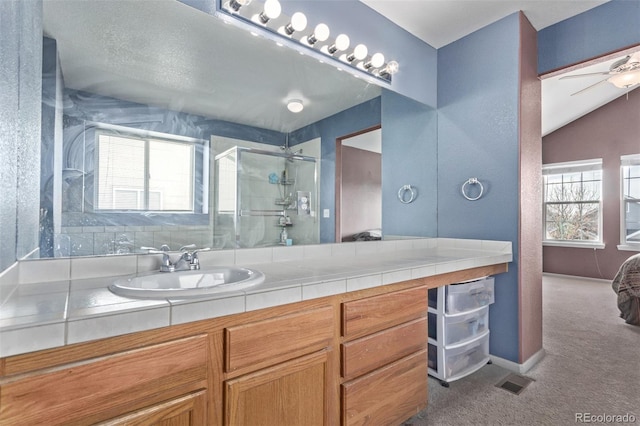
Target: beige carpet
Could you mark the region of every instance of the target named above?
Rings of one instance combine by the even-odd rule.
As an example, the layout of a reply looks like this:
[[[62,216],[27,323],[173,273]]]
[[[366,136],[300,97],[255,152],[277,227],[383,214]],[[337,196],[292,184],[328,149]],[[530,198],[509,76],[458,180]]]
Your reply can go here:
[[[524,376],[535,379],[517,396],[494,385],[511,372],[495,365],[487,365],[471,375],[451,383],[449,388],[442,387],[436,379],[429,378],[429,407],[403,424],[412,426],[431,425],[567,425],[579,423],[576,416],[591,420],[590,424],[625,424],[623,420],[636,420],[632,424],[640,425],[640,327],[625,324],[616,306],[616,296],[608,282],[576,279],[567,277],[545,276],[543,280],[543,345],[547,355]]]

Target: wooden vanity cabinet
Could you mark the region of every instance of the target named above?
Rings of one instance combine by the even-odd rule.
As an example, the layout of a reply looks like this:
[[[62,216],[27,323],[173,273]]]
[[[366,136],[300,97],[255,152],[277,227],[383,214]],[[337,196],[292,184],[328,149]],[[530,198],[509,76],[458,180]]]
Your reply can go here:
[[[477,276],[492,275],[507,271],[505,264],[471,269],[253,311],[125,335],[0,359],[0,425],[204,425],[208,426],[231,425],[319,425],[400,424],[427,406],[427,338],[428,289]]]
[[[331,425],[328,399],[332,381],[332,373],[330,368],[331,346],[334,336],[334,307],[328,306],[226,328],[225,333],[225,368],[228,378],[225,382],[225,425]]]
[[[341,370],[343,381],[341,388],[342,425],[385,424],[398,424],[425,408],[427,404],[427,341],[428,337],[427,320],[427,286],[410,289],[342,303],[342,321]]]
[[[72,425],[76,424],[145,425],[202,425],[207,423],[207,339],[205,334],[171,341],[142,348],[26,374],[0,386],[0,424],[7,425]]]

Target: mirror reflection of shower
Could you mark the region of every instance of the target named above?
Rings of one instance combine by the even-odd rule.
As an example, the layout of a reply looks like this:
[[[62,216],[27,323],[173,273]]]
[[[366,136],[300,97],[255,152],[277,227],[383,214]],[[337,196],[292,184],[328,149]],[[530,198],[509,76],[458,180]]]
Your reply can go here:
[[[302,155],[303,150],[299,148],[294,150],[286,146],[280,147],[280,152],[235,146],[215,156],[214,197],[214,246],[221,248],[244,248],[283,245],[314,244],[319,243],[318,200],[318,166],[316,158]]]

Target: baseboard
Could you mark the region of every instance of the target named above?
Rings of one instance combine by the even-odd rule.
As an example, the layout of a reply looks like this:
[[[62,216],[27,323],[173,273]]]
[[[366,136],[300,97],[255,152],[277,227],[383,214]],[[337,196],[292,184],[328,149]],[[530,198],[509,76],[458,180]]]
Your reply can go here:
[[[570,275],[553,273],[543,272],[543,276],[562,278],[569,279],[573,279],[585,281],[588,281],[611,284],[611,280],[588,277],[585,277]]]
[[[491,355],[491,360],[495,365],[520,374],[524,374],[530,370],[534,366],[544,357],[546,353],[543,347],[528,359],[522,364],[517,363],[497,356]]]

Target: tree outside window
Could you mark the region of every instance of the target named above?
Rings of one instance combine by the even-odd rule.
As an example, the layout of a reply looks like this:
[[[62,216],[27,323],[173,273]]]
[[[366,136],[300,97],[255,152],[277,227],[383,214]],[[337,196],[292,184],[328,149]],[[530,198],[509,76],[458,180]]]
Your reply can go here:
[[[550,165],[544,167],[544,195],[545,241],[597,242],[601,242],[601,184],[602,180],[601,161],[595,161],[590,163]]]

